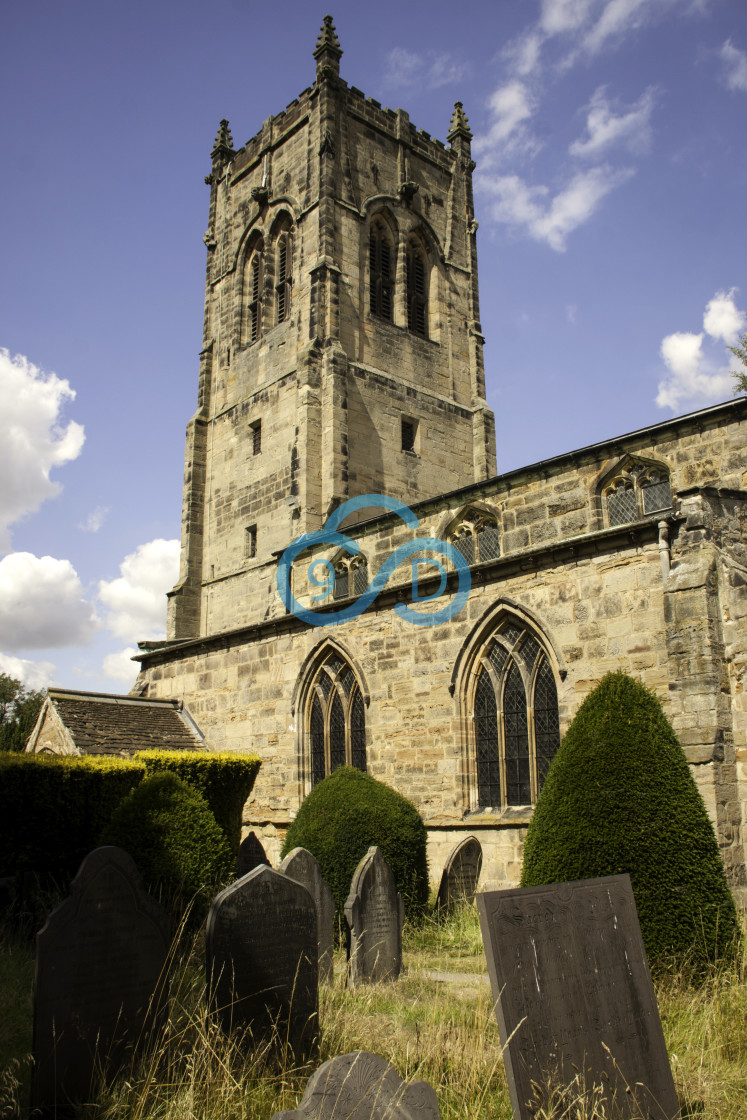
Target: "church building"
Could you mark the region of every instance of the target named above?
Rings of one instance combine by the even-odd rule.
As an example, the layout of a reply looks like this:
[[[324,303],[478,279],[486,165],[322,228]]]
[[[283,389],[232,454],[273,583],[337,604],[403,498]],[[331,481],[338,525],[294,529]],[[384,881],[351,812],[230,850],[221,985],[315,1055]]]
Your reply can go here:
[[[287,827],[313,785],[341,763],[358,767],[409,796],[426,820],[433,880],[456,842],[474,834],[484,850],[482,886],[515,886],[520,872],[523,840],[547,767],[580,703],[606,671],[623,669],[654,690],[664,702],[712,818],[732,887],[744,889],[747,804],[747,399],[742,398],[498,475],[493,415],[485,399],[469,123],[457,102],[444,144],[340,78],[340,46],[330,17],[325,17],[315,51],[316,80],[240,149],[223,120],[212,151],[204,325],[196,412],[187,425],[180,577],[168,598],[168,639],[141,643],[135,696],[183,703],[211,749],[253,750],[264,761],[244,817],[275,863]]]

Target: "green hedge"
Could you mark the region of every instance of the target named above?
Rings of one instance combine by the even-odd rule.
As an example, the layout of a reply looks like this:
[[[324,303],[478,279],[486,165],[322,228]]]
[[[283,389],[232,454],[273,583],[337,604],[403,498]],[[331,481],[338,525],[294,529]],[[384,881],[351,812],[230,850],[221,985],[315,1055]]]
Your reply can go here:
[[[581,705],[551,765],[526,838],[521,886],[530,886],[626,873],[630,874],[646,950],[654,967],[688,964],[696,969],[729,955],[736,942],[738,928],[734,903],[729,890],[713,828],[681,747],[656,695],[622,672],[608,674]]]
[[[161,750],[140,751],[137,756],[138,761],[143,763],[149,775],[167,771],[174,774],[200,793],[206,800],[225,835],[234,854],[238,852],[241,837],[242,815],[243,807],[253,788],[262,761],[256,755],[243,755],[232,752],[180,752]]]
[[[421,914],[428,902],[429,888],[426,851],[427,835],[424,823],[414,805],[400,794],[383,783],[354,768],[340,767],[315,787],[304,801],[286,836],[281,855],[285,856],[295,847],[304,847],[314,855],[320,865],[323,876],[332,890],[338,912],[342,913],[355,869],[370,847],[378,844],[393,874],[409,915]]]
[[[129,759],[95,756],[73,756],[0,752],[0,875],[15,875],[28,871],[65,878],[75,874],[82,859],[97,845],[98,839],[120,802],[147,776],[169,770],[205,797],[234,854],[238,849],[243,805],[250,793],[261,763],[256,756],[229,753],[144,751]]]
[[[75,874],[81,861],[96,845],[97,838],[118,805],[144,778],[144,766],[136,761],[89,756],[85,757],[2,752],[0,760],[0,875],[10,875],[31,872],[65,878]]]

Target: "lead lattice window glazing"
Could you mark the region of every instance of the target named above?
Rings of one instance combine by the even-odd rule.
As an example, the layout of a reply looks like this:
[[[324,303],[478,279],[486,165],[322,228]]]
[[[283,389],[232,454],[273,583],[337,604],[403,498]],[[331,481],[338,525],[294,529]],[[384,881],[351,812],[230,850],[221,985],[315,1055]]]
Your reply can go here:
[[[641,463],[633,463],[621,471],[609,482],[604,486],[603,493],[608,525],[613,526],[629,523],[644,517],[669,510],[672,504],[670,482],[668,474],[665,469],[652,467]]]
[[[448,535],[448,540],[464,557],[469,564],[481,563],[500,556],[500,535],[497,520],[489,515],[474,511],[467,511]]]
[[[365,706],[353,669],[334,653],[317,669],[309,691],[306,709],[306,737],[311,784],[314,785],[342,765],[353,766],[365,772],[366,762]]]
[[[479,658],[474,689],[474,738],[478,807],[498,809],[530,805],[535,802],[560,741],[557,690],[554,675],[546,653],[533,633],[512,621],[503,625],[485,647]]]

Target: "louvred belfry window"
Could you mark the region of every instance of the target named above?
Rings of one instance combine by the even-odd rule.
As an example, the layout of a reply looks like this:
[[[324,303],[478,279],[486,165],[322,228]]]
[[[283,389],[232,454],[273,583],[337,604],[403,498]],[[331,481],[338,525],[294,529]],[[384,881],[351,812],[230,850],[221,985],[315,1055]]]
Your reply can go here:
[[[249,263],[248,304],[248,334],[247,341],[253,343],[257,341],[261,334],[262,328],[262,303],[263,265],[261,249],[253,253]]]
[[[407,300],[408,328],[411,332],[427,338],[426,283],[426,272],[424,254],[417,244],[409,243],[407,253]]]
[[[309,757],[309,769],[312,786],[341,766],[348,765],[366,771],[365,705],[354,673],[349,664],[333,652],[315,672],[308,695],[306,714],[306,740]]]
[[[484,648],[478,660],[473,698],[474,739],[478,807],[498,809],[532,805],[536,800],[560,741],[557,688],[548,656],[533,633],[517,621],[512,619],[501,626]]]
[[[290,235],[283,232],[278,238],[277,247],[276,294],[277,323],[283,323],[290,315],[292,279],[292,257]]]
[[[391,241],[385,228],[380,221],[371,226],[369,241],[369,263],[370,307],[371,314],[389,321],[393,320],[394,255]]]

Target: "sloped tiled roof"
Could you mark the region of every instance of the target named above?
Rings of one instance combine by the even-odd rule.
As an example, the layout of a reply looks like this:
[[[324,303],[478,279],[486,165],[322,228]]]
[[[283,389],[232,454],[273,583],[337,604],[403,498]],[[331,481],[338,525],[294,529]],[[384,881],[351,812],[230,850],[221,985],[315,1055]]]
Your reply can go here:
[[[147,749],[188,750],[205,749],[204,739],[179,700],[162,700],[72,691],[52,688],[48,694],[49,701],[54,707],[73,740],[76,748],[83,754],[120,755]]]

